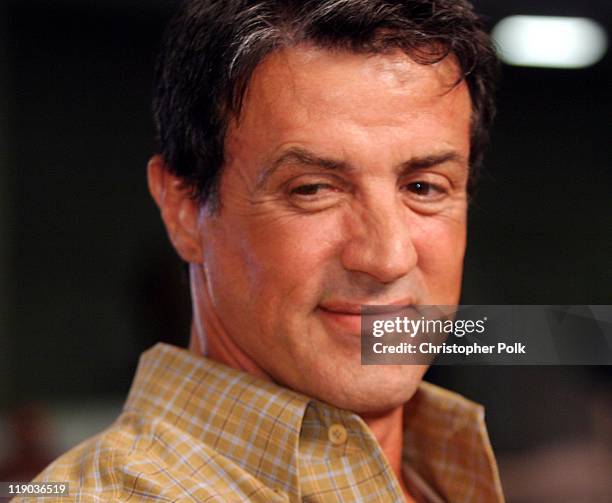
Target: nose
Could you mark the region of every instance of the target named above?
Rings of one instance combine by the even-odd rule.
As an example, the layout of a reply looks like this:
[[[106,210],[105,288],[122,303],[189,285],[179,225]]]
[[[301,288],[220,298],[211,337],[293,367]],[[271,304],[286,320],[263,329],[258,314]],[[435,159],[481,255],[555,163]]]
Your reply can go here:
[[[360,216],[353,219],[352,232],[343,249],[341,260],[345,269],[364,273],[383,283],[391,283],[406,275],[416,267],[418,259],[417,253],[410,230],[409,211],[401,202],[379,201],[361,209]]]

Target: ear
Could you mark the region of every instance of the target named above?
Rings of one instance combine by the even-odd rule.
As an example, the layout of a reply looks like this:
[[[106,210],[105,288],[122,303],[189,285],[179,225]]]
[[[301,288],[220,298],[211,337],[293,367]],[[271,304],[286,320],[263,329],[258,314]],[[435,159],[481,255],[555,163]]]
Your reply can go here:
[[[149,161],[147,167],[148,185],[150,193],[160,210],[162,219],[165,225],[169,238],[177,252],[184,261],[192,263],[202,263],[203,259],[202,243],[199,228],[199,205],[191,196],[191,192],[182,179],[170,172],[166,167],[162,157],[155,154]]]

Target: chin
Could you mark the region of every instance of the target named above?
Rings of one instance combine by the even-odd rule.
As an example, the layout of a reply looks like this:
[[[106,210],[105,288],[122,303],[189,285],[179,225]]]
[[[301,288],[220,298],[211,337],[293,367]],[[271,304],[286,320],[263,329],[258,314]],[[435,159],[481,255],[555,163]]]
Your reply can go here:
[[[359,414],[365,414],[372,415],[381,414],[402,406],[411,399],[418,387],[428,366],[407,365],[403,366],[389,366],[362,366],[358,376],[349,372],[335,371],[333,376],[318,383],[317,389],[311,390],[308,394],[339,408],[349,410]]]

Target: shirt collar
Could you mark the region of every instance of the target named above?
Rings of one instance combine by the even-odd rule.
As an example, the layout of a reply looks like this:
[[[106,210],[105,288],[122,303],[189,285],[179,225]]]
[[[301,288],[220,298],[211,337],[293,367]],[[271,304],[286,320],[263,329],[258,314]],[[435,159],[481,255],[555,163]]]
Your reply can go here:
[[[488,436],[485,421],[484,409],[481,405],[471,401],[458,394],[426,382],[422,382],[417,391],[404,408],[404,442],[402,451],[404,467],[408,467],[448,500],[452,496],[457,499],[468,501],[492,501],[503,500],[502,490],[496,462]]]
[[[167,422],[220,451],[243,469],[272,487],[294,494],[298,485],[297,463],[299,434],[304,411],[310,400],[302,395],[187,351],[161,342],[142,354],[134,380],[124,408],[124,412],[135,411],[147,415],[151,420]],[[234,447],[241,442],[248,442],[253,447],[248,457],[233,455]],[[172,396],[177,397],[177,401],[162,401],[157,397],[168,396],[168,387],[173,391]],[[278,460],[278,464],[270,467],[270,460]],[[249,424],[249,431],[244,431],[245,422]],[[251,415],[251,420],[244,421]]]

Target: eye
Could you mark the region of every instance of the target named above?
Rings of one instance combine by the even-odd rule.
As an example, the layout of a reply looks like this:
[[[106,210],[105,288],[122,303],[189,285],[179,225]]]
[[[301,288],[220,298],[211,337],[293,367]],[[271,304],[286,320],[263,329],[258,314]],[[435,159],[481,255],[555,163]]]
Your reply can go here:
[[[318,183],[316,184],[309,184],[301,185],[291,189],[290,193],[293,195],[304,196],[311,196],[318,195],[322,189],[333,189],[333,187],[327,184]]]
[[[423,181],[417,181],[405,185],[406,189],[411,193],[421,199],[436,200],[442,198],[445,194],[445,190],[441,187],[435,184],[429,182]]]
[[[294,207],[309,212],[314,212],[334,207],[344,199],[346,195],[345,187],[341,180],[334,180],[326,181],[328,179],[320,177],[299,177],[302,179],[293,180],[286,189],[289,203]]]
[[[408,189],[409,190],[414,193],[421,196],[427,196],[432,194],[435,190],[434,186],[427,182],[422,181],[418,181],[407,185]]]

